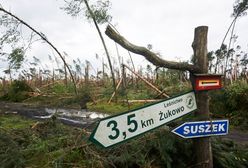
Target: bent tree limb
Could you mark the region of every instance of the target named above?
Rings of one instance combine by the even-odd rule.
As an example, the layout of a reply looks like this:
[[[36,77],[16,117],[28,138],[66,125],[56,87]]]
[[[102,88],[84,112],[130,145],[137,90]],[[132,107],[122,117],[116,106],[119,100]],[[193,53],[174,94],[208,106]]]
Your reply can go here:
[[[172,61],[168,61],[163,59],[159,57],[153,52],[144,47],[138,46],[131,43],[113,29],[108,25],[106,30],[105,33],[106,35],[127,50],[140,55],[144,56],[147,60],[155,65],[155,66],[162,67],[179,70],[183,70],[181,71],[187,70],[191,72],[197,72],[199,68],[196,66],[186,63],[181,63]]]
[[[95,16],[88,3],[87,0],[84,0],[85,6],[86,4],[87,10],[88,10],[93,21],[98,33],[104,48],[105,52],[106,53],[109,65],[112,77],[112,80],[114,92],[116,92],[117,88],[116,89],[115,77],[113,68],[110,57],[106,44],[101,32],[97,22]]]
[[[48,40],[44,35],[36,30],[27,23],[10,12],[6,11],[4,8],[0,7],[0,11],[1,11],[9,15],[14,18],[27,27],[37,34],[37,35],[49,45],[52,47],[62,60],[64,64],[68,70],[72,79],[74,87],[74,90],[76,95],[78,94],[76,86],[76,83],[70,68],[69,67],[62,55],[54,45],[49,41]]]

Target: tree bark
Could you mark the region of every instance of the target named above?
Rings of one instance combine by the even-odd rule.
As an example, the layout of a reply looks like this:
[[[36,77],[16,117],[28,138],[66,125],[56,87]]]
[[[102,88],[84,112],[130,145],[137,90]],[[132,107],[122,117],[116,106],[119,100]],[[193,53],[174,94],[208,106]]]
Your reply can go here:
[[[106,53],[109,64],[110,70],[111,70],[112,80],[114,90],[116,93],[116,88],[115,77],[111,61],[109,53],[103,37],[101,32],[99,28],[94,15],[87,1],[88,0],[84,0],[86,6],[88,11],[89,11],[91,17],[93,21],[99,35],[102,43],[104,47],[105,53]]]
[[[116,89],[117,90],[113,92],[110,99],[109,98],[108,104],[110,104],[113,98],[116,94],[118,89],[119,89],[120,85],[123,81],[123,77],[121,78],[120,79],[117,85]]]
[[[191,72],[195,72],[200,69],[196,66],[186,63],[180,63],[172,61],[167,61],[157,56],[156,54],[144,47],[138,46],[131,43],[109,26],[108,26],[105,32],[106,35],[127,50],[140,55],[144,56],[148,61],[152,63],[156,66],[161,67],[166,67],[166,68],[182,70],[182,71],[187,70]]]
[[[66,87],[68,86],[68,82],[66,81],[68,81],[67,77],[67,73],[66,64],[64,62],[64,70],[65,76],[64,74],[65,78],[64,83]],[[63,57],[64,59],[65,61],[65,56]]]
[[[197,66],[201,68],[195,73],[204,74],[208,73],[208,69],[207,48],[207,39],[208,27],[204,26],[200,26],[202,27],[197,27],[195,30],[194,40],[192,44],[192,47],[194,51],[194,55],[195,59],[194,65],[199,65]],[[203,137],[201,138],[196,138],[193,140],[194,156],[194,162],[195,160],[194,167],[197,168],[213,168],[212,151],[211,147],[210,138],[208,137]],[[208,92],[206,91],[199,91],[201,92],[196,92],[197,108],[198,107],[197,111],[195,112],[195,116],[197,120],[209,120],[209,101]]]
[[[228,46],[227,50],[227,54],[225,60],[224,75],[224,85],[226,85],[227,81],[227,74],[226,76],[227,72],[227,68],[228,62],[230,55],[231,41],[232,43],[234,31],[236,23],[236,19],[233,24],[230,37]]]
[[[144,47],[134,45],[128,41],[122,36],[114,31],[109,25],[105,32],[107,36],[119,44],[124,48],[134,53],[144,56],[145,58],[156,66],[160,67],[164,67],[172,69],[182,70],[182,71],[186,70],[190,71],[192,76],[193,73],[200,74],[208,73],[207,45],[207,37],[208,27],[204,26],[198,27],[195,29],[195,33],[194,40],[192,45],[194,52],[194,66],[186,63],[180,63],[171,61],[167,61],[160,58],[154,53]],[[200,168],[213,168],[213,163],[211,145],[209,136],[202,138],[197,138],[193,140],[194,154],[194,165],[191,167]],[[207,91],[196,92],[196,97],[198,109],[195,114],[197,120],[209,120],[209,99]]]

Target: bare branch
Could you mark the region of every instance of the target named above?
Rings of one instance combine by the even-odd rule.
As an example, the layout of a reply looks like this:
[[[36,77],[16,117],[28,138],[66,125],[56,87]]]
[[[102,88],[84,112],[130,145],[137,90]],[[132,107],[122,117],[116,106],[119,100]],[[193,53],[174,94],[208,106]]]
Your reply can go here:
[[[164,67],[172,69],[183,70],[181,71],[187,70],[191,72],[195,72],[199,69],[195,66],[187,63],[182,63],[171,61],[167,61],[157,56],[156,54],[144,47],[138,46],[131,43],[122,36],[120,34],[116,33],[116,31],[109,26],[108,26],[105,32],[106,35],[124,48],[132,52],[143,56],[150,62],[159,67]]]
[[[6,11],[5,9],[0,6],[0,11],[1,11],[9,15],[20,22],[21,23],[37,34],[41,39],[45,41],[48,45],[52,47],[62,60],[64,63],[69,72],[73,82],[74,86],[75,93],[78,94],[77,92],[76,83],[70,68],[66,62],[62,55],[54,45],[49,41],[48,40],[44,35],[43,33],[39,32],[32,27],[27,23],[10,12]]]

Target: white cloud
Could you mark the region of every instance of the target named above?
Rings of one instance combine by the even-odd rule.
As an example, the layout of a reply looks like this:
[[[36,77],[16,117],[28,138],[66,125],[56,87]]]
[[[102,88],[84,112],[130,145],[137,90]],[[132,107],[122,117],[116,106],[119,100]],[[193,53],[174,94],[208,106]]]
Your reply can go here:
[[[123,1],[117,0],[112,0],[112,6],[111,13],[113,17],[113,24],[117,24],[118,31],[125,37],[136,45],[145,46],[152,43],[154,51],[160,52],[164,58],[171,60],[179,57],[183,60],[189,60],[193,52],[191,46],[193,40],[194,28],[201,25],[205,25],[209,26],[208,46],[209,50],[217,50],[231,21],[232,6],[235,1],[217,0],[219,1],[211,0],[206,1],[200,0],[134,0],[127,0]],[[17,0],[2,0],[1,4],[7,9],[9,9],[15,14],[34,27],[39,31],[43,32],[54,45],[61,51],[65,51],[73,59],[79,58],[82,60],[86,59],[92,62],[93,66],[100,65],[100,61],[95,59],[95,52],[102,56],[104,51],[96,30],[93,24],[89,24],[84,18],[72,18],[63,11],[59,9],[64,4],[62,0],[57,1],[51,0]],[[242,47],[247,47],[247,42],[248,26],[247,17],[243,17],[237,23],[237,29],[236,31],[239,36],[238,41]],[[36,55],[41,58],[51,54],[51,49],[43,44],[37,44],[30,52],[30,56]],[[116,56],[115,46],[113,41],[104,36],[106,40],[112,56]],[[120,54],[126,58],[129,57],[126,51],[119,47]],[[145,59],[140,56],[135,56],[134,60],[139,65],[141,60]],[[100,26],[104,35],[105,26]]]

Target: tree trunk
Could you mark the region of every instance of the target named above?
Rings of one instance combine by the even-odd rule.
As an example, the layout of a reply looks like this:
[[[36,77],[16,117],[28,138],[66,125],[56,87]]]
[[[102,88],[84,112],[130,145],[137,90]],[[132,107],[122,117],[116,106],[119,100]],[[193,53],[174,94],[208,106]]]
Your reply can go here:
[[[227,51],[226,60],[225,60],[224,75],[224,85],[226,85],[227,81],[227,76],[226,75],[228,62],[230,55],[231,42],[232,42],[234,31],[236,23],[236,19],[233,24],[233,27],[232,28],[230,37],[228,46]]]
[[[87,86],[89,83],[89,64],[90,63],[86,62],[85,73],[85,85]]]
[[[172,69],[175,69],[183,71],[187,70],[193,73],[208,73],[207,45],[207,37],[208,27],[204,26],[196,28],[195,31],[195,36],[194,41],[192,45],[194,52],[195,60],[194,65],[192,65],[185,63],[174,62],[170,61],[164,60],[159,57],[154,53],[144,47],[138,46],[131,43],[118,33],[116,33],[109,25],[105,32],[106,35],[126,49],[134,53],[139,54],[145,57],[149,61],[155,65],[159,67],[164,67]],[[209,137],[205,138],[197,138],[193,141],[195,159],[194,157],[195,164],[192,167],[201,168],[212,168],[213,164],[211,146]],[[204,120],[209,119],[209,102],[208,95],[207,91],[197,92],[196,94],[198,110],[195,114],[198,120]]]
[[[198,27],[195,29],[195,33],[194,40],[192,46],[193,47],[195,60],[194,64],[198,66],[200,68],[198,72],[196,72],[200,74],[204,74],[208,73],[208,69],[207,48],[207,37],[208,27],[204,26],[200,26],[202,27]],[[210,139],[209,137],[203,137],[201,138],[196,138],[193,140],[194,156],[194,162],[195,160],[194,167],[197,168],[212,168],[213,166],[212,153]],[[208,92],[206,91],[201,91],[196,93],[197,106],[198,108],[195,114],[197,120],[209,120],[209,101]]]
[[[10,83],[12,83],[12,78],[11,69],[9,65],[9,73]]]
[[[68,83],[67,80],[68,82],[67,75],[67,71],[65,62],[64,63],[64,71],[65,75],[64,73],[65,76],[64,83],[66,87]],[[63,57],[64,59],[65,60],[65,57]]]
[[[105,68],[104,59],[102,57],[102,83],[104,86],[105,82]]]
[[[7,93],[7,85],[5,77],[2,79],[3,89],[3,95],[6,95]]]
[[[54,45],[41,33],[36,30],[27,23],[21,19],[11,13],[7,11],[1,7],[0,6],[0,11],[1,11],[9,15],[14,18],[27,27],[34,32],[43,40],[50,46],[52,47],[62,60],[69,72],[73,82],[74,86],[74,90],[76,95],[78,94],[76,86],[76,82],[75,81],[72,73],[71,70],[68,65],[64,59],[62,55]]]
[[[108,50],[101,32],[99,28],[94,15],[91,9],[90,8],[88,3],[87,0],[84,0],[86,6],[88,11],[89,11],[90,14],[92,19],[93,19],[94,24],[97,30],[100,37],[102,43],[104,47],[105,53],[106,53],[109,64],[110,70],[111,70],[112,80],[114,91],[116,92],[115,76],[114,73],[110,57]]]

